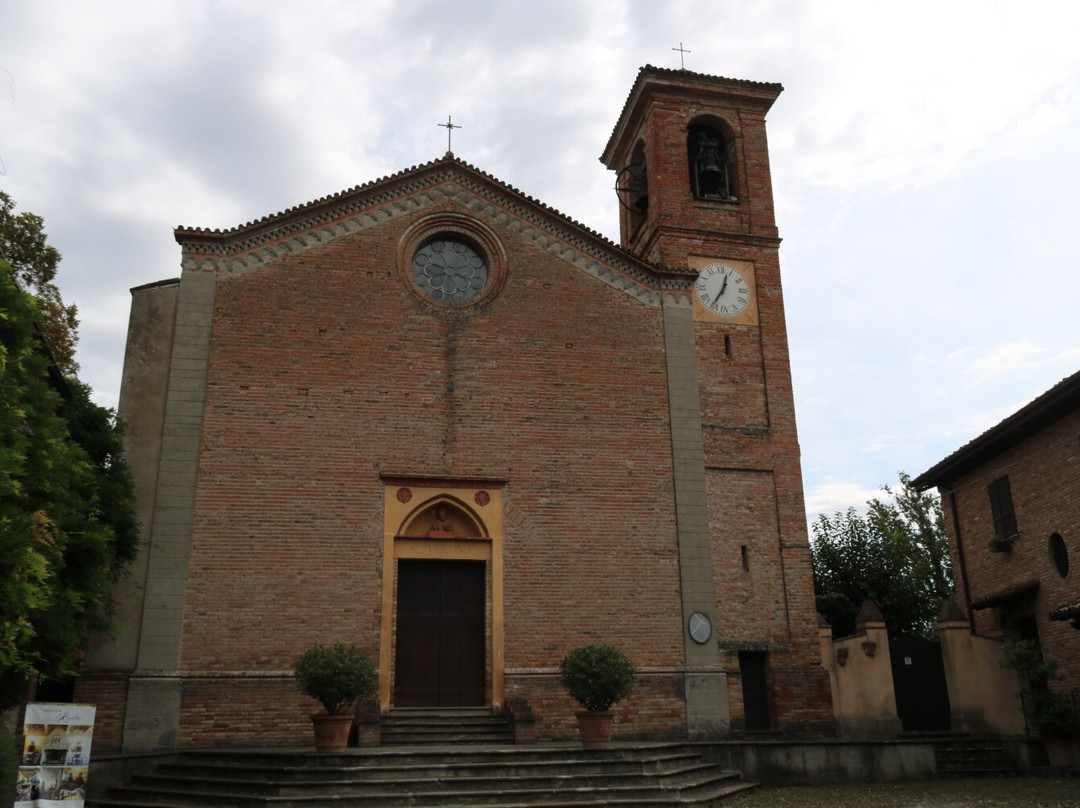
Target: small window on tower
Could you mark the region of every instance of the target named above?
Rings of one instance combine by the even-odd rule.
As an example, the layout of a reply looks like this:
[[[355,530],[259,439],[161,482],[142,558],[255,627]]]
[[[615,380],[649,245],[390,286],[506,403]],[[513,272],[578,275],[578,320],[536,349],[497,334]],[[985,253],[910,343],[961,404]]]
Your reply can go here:
[[[732,148],[732,141],[716,128],[705,125],[695,125],[690,127],[688,135],[688,157],[691,188],[695,198],[731,201],[736,200],[731,156]]]

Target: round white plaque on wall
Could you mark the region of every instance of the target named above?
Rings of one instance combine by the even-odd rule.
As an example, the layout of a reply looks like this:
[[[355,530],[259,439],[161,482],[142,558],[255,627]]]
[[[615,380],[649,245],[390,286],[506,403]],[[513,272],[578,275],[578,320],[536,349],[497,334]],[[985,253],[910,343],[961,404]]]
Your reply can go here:
[[[704,644],[709,640],[712,634],[712,625],[709,617],[700,612],[696,612],[691,615],[688,624],[689,633],[692,639],[699,644]]]

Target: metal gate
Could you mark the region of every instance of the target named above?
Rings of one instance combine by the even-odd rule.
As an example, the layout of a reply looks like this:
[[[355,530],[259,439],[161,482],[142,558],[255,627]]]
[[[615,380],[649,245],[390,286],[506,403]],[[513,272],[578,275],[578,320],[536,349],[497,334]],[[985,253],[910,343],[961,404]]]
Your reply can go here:
[[[897,712],[905,732],[946,732],[951,729],[950,708],[940,642],[914,638],[889,639]]]

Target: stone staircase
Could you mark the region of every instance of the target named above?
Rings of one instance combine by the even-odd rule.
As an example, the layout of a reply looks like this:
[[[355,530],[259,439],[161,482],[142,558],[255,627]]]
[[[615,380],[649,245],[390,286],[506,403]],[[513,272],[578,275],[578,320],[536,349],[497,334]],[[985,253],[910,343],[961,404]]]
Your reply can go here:
[[[992,739],[963,738],[934,741],[935,758],[938,776],[945,778],[976,777],[1010,777],[1022,774],[1021,768],[1000,742]]]
[[[406,709],[396,708],[381,719],[381,742],[382,746],[513,744],[513,734],[506,716],[493,714],[488,708],[440,710],[436,709]]]
[[[584,750],[575,745],[508,747],[352,749],[340,756],[291,751],[189,751],[95,800],[86,803],[92,808],[301,808],[380,806],[437,806],[463,808],[468,806],[565,808],[602,805],[653,808],[672,806],[713,806],[726,797],[754,786],[741,781],[739,774],[708,762],[692,746],[619,744],[603,750]]]

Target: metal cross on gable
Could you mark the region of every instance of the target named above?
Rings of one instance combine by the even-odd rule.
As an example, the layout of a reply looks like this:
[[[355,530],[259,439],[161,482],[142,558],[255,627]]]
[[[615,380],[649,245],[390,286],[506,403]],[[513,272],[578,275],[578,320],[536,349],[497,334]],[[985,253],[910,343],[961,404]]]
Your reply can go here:
[[[683,48],[683,44],[681,40],[678,48],[672,48],[672,50],[680,52],[680,61],[681,69],[685,69],[685,64],[684,60],[685,54],[693,52]]]
[[[448,139],[448,153],[452,153],[452,130],[459,128],[463,128],[459,125],[452,124],[452,116],[448,114],[448,121],[444,124],[438,124],[436,125],[447,129]]]

